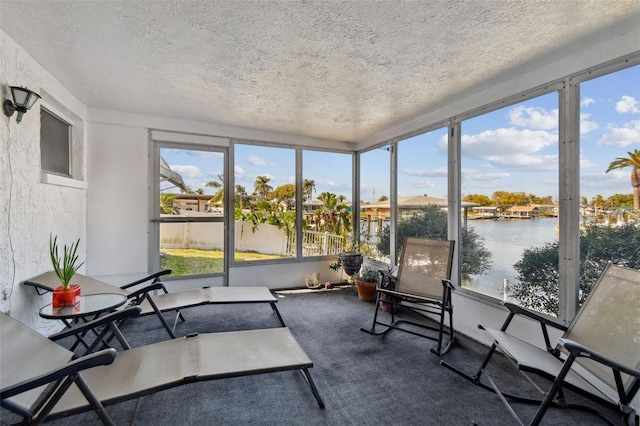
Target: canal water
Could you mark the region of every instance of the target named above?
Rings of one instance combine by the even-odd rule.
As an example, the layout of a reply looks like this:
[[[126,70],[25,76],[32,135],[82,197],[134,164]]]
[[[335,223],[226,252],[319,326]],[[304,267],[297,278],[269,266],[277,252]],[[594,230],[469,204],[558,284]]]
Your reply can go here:
[[[528,248],[539,247],[551,242],[557,241],[558,237],[555,231],[556,223],[556,218],[536,218],[534,219],[489,220],[469,220],[468,226],[473,227],[478,234],[483,237],[485,246],[492,254],[493,267],[484,274],[479,276],[473,276],[470,282],[466,283],[467,287],[502,299],[504,294],[504,280],[506,279],[510,282],[515,282],[517,273],[512,266],[522,258],[523,251]]]

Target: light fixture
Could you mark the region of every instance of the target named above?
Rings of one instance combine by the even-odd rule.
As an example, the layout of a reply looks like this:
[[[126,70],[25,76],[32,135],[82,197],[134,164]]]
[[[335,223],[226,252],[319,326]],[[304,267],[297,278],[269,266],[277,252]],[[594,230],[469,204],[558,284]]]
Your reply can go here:
[[[16,111],[18,112],[17,119],[17,123],[21,123],[22,115],[25,113],[41,98],[38,94],[26,88],[14,86],[10,86],[11,92],[12,92],[13,102],[8,99],[5,99],[3,105],[4,114],[10,118]]]

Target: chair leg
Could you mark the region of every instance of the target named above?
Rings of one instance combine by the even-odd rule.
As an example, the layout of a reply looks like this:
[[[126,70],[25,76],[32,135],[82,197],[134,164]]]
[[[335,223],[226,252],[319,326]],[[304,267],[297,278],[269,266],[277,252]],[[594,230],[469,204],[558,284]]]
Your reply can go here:
[[[305,367],[300,370],[303,374],[303,375],[313,394],[318,404],[319,408],[325,408],[325,407],[324,403],[310,374],[309,370]]]
[[[276,315],[278,319],[282,326],[282,327],[286,327],[286,326],[280,313],[275,303],[276,302],[270,302],[271,307],[273,311]]]
[[[373,321],[370,329],[368,329],[363,327],[359,330],[372,335],[382,335],[389,331],[393,327],[387,326],[381,331],[376,331],[376,325],[379,324],[377,320],[378,314],[378,308],[380,301],[380,292],[376,292],[376,297],[374,315]],[[394,324],[393,310],[392,308],[391,315],[392,315],[391,324]]]

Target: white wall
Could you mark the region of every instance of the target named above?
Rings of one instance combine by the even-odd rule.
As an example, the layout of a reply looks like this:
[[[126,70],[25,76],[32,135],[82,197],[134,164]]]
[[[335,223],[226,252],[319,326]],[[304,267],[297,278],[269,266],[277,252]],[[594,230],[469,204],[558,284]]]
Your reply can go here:
[[[13,317],[45,333],[59,328],[59,324],[40,319],[38,315],[39,308],[50,301],[50,297],[38,296],[32,288],[26,288],[19,284],[29,278],[51,269],[48,247],[50,233],[57,235],[61,242],[69,244],[80,238],[80,257],[84,258],[87,239],[86,228],[86,191],[84,183],[61,179],[57,182],[72,184],[68,186],[43,183],[40,171],[40,103],[54,109],[62,106],[63,111],[55,111],[64,115],[71,114],[82,122],[86,117],[86,107],[81,103],[7,35],[0,30],[0,92],[3,98],[12,98],[7,85],[25,86],[44,97],[31,111],[24,115],[21,124],[16,123],[16,114],[10,118],[0,114],[0,272],[0,286],[10,288],[12,292],[9,303],[2,303],[2,311],[10,310]],[[85,134],[82,123],[79,132]],[[80,170],[80,175],[85,176],[84,170]],[[78,153],[83,156],[81,148]]]

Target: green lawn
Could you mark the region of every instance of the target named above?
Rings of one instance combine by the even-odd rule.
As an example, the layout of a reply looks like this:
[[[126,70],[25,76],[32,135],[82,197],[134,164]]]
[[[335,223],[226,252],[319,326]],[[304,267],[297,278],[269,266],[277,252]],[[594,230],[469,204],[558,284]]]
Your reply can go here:
[[[162,249],[160,256],[160,269],[171,269],[173,276],[197,275],[206,274],[219,273],[223,272],[223,250],[182,249]],[[235,257],[235,261],[247,261],[286,258],[286,256],[269,255],[252,252],[236,252]]]

